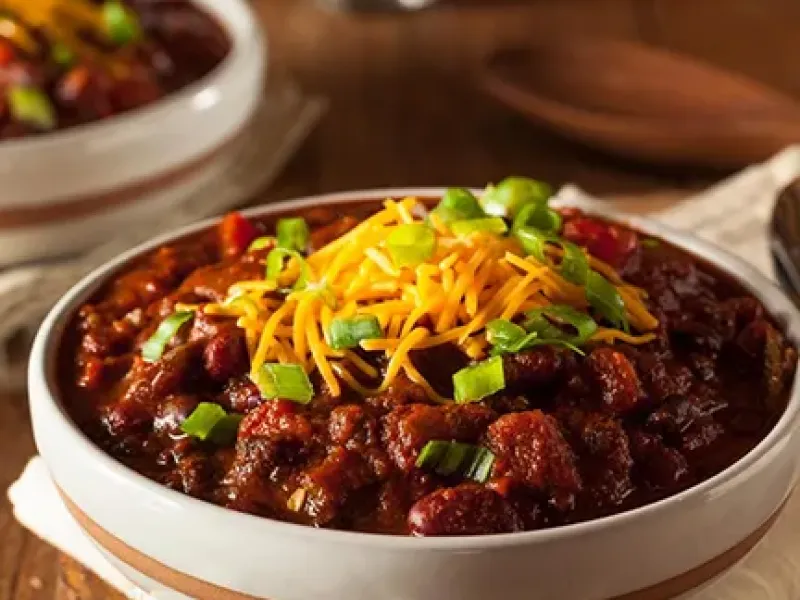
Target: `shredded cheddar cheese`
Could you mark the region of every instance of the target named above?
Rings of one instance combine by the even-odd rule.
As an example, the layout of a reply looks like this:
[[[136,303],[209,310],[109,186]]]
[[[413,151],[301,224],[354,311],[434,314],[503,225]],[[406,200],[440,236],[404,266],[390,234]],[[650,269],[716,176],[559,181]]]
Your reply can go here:
[[[424,388],[433,400],[444,401],[417,370],[409,357],[411,352],[456,343],[469,358],[477,360],[487,357],[489,346],[484,329],[493,318],[513,319],[525,311],[558,303],[586,310],[587,302],[583,288],[565,280],[551,264],[544,264],[525,254],[515,239],[478,232],[466,237],[456,237],[433,215],[430,222],[436,232],[436,250],[428,260],[413,267],[398,267],[392,260],[385,241],[396,227],[421,222],[417,199],[407,198],[400,201],[386,200],[383,209],[337,239],[307,257],[307,264],[313,283],[305,289],[281,297],[273,281],[244,281],[233,285],[225,302],[203,305],[202,310],[209,314],[234,317],[245,332],[251,354],[251,372],[254,376],[265,362],[297,363],[309,373],[315,370],[326,384],[328,393],[338,397],[345,385],[363,394],[375,394],[387,389],[401,372]],[[624,301],[627,318],[636,334],[600,327],[591,342],[642,344],[652,341],[658,322],[647,310],[644,291],[626,284],[610,266],[588,256],[589,263],[614,285]],[[384,337],[360,341],[364,351],[383,353],[386,361],[382,374],[354,351],[332,349],[327,333],[334,319],[370,314],[377,319]],[[291,285],[301,267],[292,259],[278,279],[279,286]]]

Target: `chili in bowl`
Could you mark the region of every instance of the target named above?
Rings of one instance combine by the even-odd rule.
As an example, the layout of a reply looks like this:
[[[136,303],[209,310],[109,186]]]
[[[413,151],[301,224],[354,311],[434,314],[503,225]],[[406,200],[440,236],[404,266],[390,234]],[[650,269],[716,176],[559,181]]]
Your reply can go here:
[[[777,289],[724,252],[644,220],[621,221],[549,204],[550,187],[528,179],[510,178],[477,194],[466,190],[345,194],[267,207],[187,230],[132,252],[87,278],[53,310],[34,347],[30,383],[36,440],[72,513],[95,540],[138,581],[154,582],[193,597],[277,598],[336,597],[487,598],[500,588],[510,598],[665,597],[690,588],[728,568],[764,534],[795,483],[797,466],[795,370],[798,314]]]
[[[261,33],[248,5],[242,0],[221,4],[207,0],[171,0],[165,3],[142,0],[8,0],[0,6],[0,177],[6,191],[0,205],[0,264],[74,252],[97,243],[109,226],[143,219],[149,211],[166,208],[184,190],[200,182],[250,118],[261,95],[264,61]]]

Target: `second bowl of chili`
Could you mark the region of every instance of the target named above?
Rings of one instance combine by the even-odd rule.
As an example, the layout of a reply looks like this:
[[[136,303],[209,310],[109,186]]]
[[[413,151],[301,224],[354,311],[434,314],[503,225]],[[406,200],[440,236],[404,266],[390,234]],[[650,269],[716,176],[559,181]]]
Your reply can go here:
[[[261,95],[265,57],[261,31],[248,5],[242,0],[220,3],[196,0],[155,3],[136,0],[8,0],[0,17],[0,176],[5,192],[0,204],[0,264],[72,252],[92,245],[116,225],[127,225],[151,211],[164,209],[210,167],[252,114]]]

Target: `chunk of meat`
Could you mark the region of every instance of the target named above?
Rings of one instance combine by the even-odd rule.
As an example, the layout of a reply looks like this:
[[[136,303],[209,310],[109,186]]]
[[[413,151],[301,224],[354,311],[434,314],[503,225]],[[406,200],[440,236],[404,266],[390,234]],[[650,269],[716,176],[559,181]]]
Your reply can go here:
[[[417,536],[447,536],[493,534],[519,531],[523,529],[523,522],[510,503],[495,491],[476,484],[463,484],[456,487],[440,489],[424,497],[413,505],[408,514],[408,527],[411,534]]]
[[[183,282],[177,293],[190,293],[202,300],[217,302],[222,302],[226,298],[229,288],[237,282],[263,278],[264,266],[256,260],[252,260],[246,255],[236,262],[224,261],[219,263],[198,268],[188,277]]]
[[[689,473],[689,467],[685,457],[676,449],[666,446],[660,436],[637,430],[629,432],[632,456],[635,462],[637,474],[651,487],[659,490],[670,491],[675,491],[679,489],[688,481]]]
[[[678,435],[690,428],[694,423],[712,415],[726,407],[726,402],[716,398],[712,390],[699,386],[694,392],[686,395],[675,395],[668,398],[647,417],[646,424],[649,430],[668,435]]]
[[[148,363],[139,358],[135,361],[131,374],[131,380],[124,394],[124,399],[155,407],[161,400],[173,393],[177,393],[190,387],[190,382],[195,379],[203,351],[202,345],[197,343],[192,343],[179,346],[167,352],[156,362]]]
[[[642,352],[636,358],[637,371],[641,376],[641,382],[653,401],[659,403],[672,396],[684,394],[690,389],[694,379],[690,369],[674,361],[654,353]]]
[[[303,509],[316,525],[325,525],[337,518],[353,493],[373,482],[374,478],[367,462],[360,453],[337,446],[320,463],[308,469],[303,478],[302,487],[307,493]]]
[[[503,355],[503,364],[506,387],[506,391],[510,390],[514,392],[533,392],[536,388],[553,383],[566,371],[571,359],[568,352],[562,349],[549,346],[544,346],[518,353]]]
[[[263,437],[239,438],[235,448],[235,457],[221,484],[221,502],[230,509],[268,516],[274,515],[273,503],[275,494],[271,486],[271,476],[276,466],[285,462],[291,462],[294,458],[282,443]]]
[[[639,379],[632,363],[624,354],[609,347],[601,347],[592,351],[586,361],[587,368],[597,384],[603,404],[614,413],[624,413],[636,409],[643,397]]]
[[[635,489],[630,476],[634,462],[630,450],[628,437],[618,419],[596,414],[587,414],[580,426],[579,433],[583,448],[581,471],[584,475],[584,486],[598,506],[614,506],[619,504]]]
[[[407,472],[415,468],[415,463],[420,451],[426,443],[432,440],[453,440],[463,442],[476,442],[496,415],[488,407],[478,404],[435,406],[413,404],[397,407],[384,416],[382,424],[382,438],[387,451],[398,468]]]
[[[328,422],[328,433],[331,443],[359,453],[366,460],[370,470],[377,479],[383,479],[387,477],[394,467],[392,462],[380,444],[380,430],[377,418],[371,414],[368,408],[363,406],[351,404],[336,407],[331,412]]]
[[[302,445],[310,443],[313,438],[313,428],[306,416],[297,412],[297,405],[291,401],[281,400],[272,400],[264,403],[248,414],[241,422],[238,435],[240,440],[252,437],[260,437],[274,441],[283,441],[296,442]]]
[[[331,442],[354,450],[363,450],[367,448],[376,446],[380,440],[380,434],[377,420],[362,406],[352,404],[337,407],[332,410],[329,419],[328,431]]]
[[[568,509],[574,501],[574,494],[581,490],[581,480],[577,469],[575,454],[563,435],[556,419],[539,410],[503,415],[489,427],[486,433],[486,445],[496,456],[493,468],[493,477],[509,477],[519,484],[551,494],[554,505],[561,509]]]
[[[192,496],[200,498],[205,497],[213,489],[214,483],[214,470],[209,456],[203,453],[197,452],[184,457],[177,461],[176,466],[176,471],[180,479],[181,490],[185,493]]]
[[[429,404],[430,401],[425,390],[421,385],[414,383],[404,373],[397,376],[391,386],[385,391],[375,396],[370,397],[366,399],[367,404],[387,412],[398,406],[412,404]]]

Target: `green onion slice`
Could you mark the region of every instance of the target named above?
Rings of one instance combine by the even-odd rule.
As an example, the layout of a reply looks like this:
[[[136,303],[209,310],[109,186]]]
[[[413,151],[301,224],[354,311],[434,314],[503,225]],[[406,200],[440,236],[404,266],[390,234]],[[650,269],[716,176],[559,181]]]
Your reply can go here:
[[[455,403],[468,403],[478,401],[505,388],[505,381],[502,357],[496,356],[460,370],[453,375]]]
[[[279,220],[276,227],[277,245],[280,248],[301,252],[305,251],[309,242],[310,234],[308,226],[306,222],[303,218],[286,218]]]
[[[191,319],[194,315],[194,311],[177,311],[162,321],[154,333],[142,346],[141,352],[143,359],[147,362],[156,362],[161,358],[167,345],[178,332],[183,325]]]
[[[459,442],[439,440],[433,440],[426,443],[419,455],[415,464],[417,468],[433,471],[443,476],[459,475],[466,479],[470,479],[482,484],[489,478],[495,457],[491,451],[483,447]]]
[[[274,248],[268,253],[266,261],[266,279],[269,281],[276,281],[283,270],[285,266],[284,259],[288,258],[292,258],[298,261],[301,270],[300,275],[295,283],[295,289],[304,289],[308,284],[311,279],[311,271],[305,259],[299,252],[283,248]]]
[[[629,327],[626,315],[624,302],[618,290],[606,279],[601,275],[594,271],[590,271],[587,278],[585,290],[586,298],[592,308],[600,315],[616,327],[628,331]]]
[[[229,414],[218,404],[206,402],[201,402],[181,425],[181,430],[188,435],[202,441],[210,441],[218,445],[230,445],[236,438],[238,428],[243,416],[238,414]]]
[[[660,246],[659,240],[652,238],[646,238],[642,239],[640,243],[642,247],[649,248],[656,248]]]
[[[41,130],[53,130],[56,126],[56,112],[50,100],[46,94],[36,87],[24,85],[11,85],[7,91],[7,98],[11,115],[16,121],[27,124]]]
[[[524,325],[528,331],[537,332],[541,338],[546,339],[562,340],[578,346],[585,344],[598,329],[598,325],[591,316],[579,311],[568,305],[554,305],[531,310],[526,313],[527,319]],[[564,325],[574,329],[576,333],[570,333],[564,329]]]
[[[486,217],[476,219],[455,221],[450,223],[450,228],[453,233],[460,237],[465,237],[477,232],[485,232],[496,235],[502,235],[506,233],[508,228],[504,220],[498,217]]]
[[[563,220],[559,213],[543,204],[531,202],[522,207],[514,219],[512,228],[515,232],[522,227],[531,227],[542,232],[556,234],[561,231]]]
[[[526,253],[532,256],[544,264],[557,267],[561,275],[568,281],[576,285],[584,285],[589,271],[589,260],[579,246],[551,234],[545,233],[531,227],[523,226],[514,232]],[[563,255],[559,264],[555,264],[546,254],[546,247],[549,244],[562,247]]]
[[[523,177],[508,177],[496,185],[487,187],[481,199],[482,206],[485,211],[489,215],[513,219],[524,205],[531,203],[545,204],[552,195],[552,188],[546,183]]]
[[[486,216],[477,199],[470,191],[463,188],[449,188],[445,192],[440,202],[432,212],[438,216],[443,223],[447,224],[456,221],[482,218]]]
[[[496,319],[489,322],[486,326],[486,331],[487,339],[490,344],[501,350],[511,348],[525,338],[528,332],[520,326],[505,319]]]
[[[271,236],[262,236],[255,239],[248,247],[248,251],[255,251],[263,249],[277,244],[276,238]]]
[[[254,380],[263,397],[267,399],[285,399],[301,404],[308,404],[313,399],[314,393],[313,387],[306,373],[300,365],[294,364],[265,363],[258,372]]]
[[[387,238],[387,247],[394,263],[397,267],[415,266],[426,261],[434,254],[436,246],[436,238],[435,231],[429,226],[420,223],[399,225]]]
[[[52,44],[50,53],[53,61],[58,65],[64,68],[68,68],[74,64],[76,59],[76,55],[71,48],[62,42],[57,41]]]
[[[550,345],[567,347],[579,354],[584,354],[577,346],[574,339],[567,337],[565,333],[553,325],[548,323],[550,329],[542,331],[527,331],[518,325],[504,319],[496,319],[486,325],[487,338],[493,347],[490,355],[497,356],[508,353],[517,353],[537,346]]]
[[[102,8],[102,15],[108,38],[117,45],[124,45],[139,40],[142,35],[142,30],[137,15],[118,0],[106,0]]]
[[[375,315],[358,315],[348,318],[337,318],[332,320],[328,332],[329,342],[332,348],[337,350],[353,348],[357,347],[362,340],[383,338],[383,333],[379,321]]]

